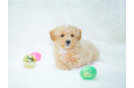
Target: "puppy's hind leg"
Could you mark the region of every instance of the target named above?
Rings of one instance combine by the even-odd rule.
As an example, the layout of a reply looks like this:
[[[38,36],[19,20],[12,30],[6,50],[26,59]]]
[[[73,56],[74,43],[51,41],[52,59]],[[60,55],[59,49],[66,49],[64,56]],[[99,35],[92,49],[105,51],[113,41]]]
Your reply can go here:
[[[94,53],[92,58],[92,62],[98,60],[99,59],[99,55],[100,55],[99,51],[95,46],[94,51]]]

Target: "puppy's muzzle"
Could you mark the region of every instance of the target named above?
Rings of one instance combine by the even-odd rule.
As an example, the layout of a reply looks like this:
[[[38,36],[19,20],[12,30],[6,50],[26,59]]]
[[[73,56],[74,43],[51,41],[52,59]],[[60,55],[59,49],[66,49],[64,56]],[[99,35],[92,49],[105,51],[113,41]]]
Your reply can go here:
[[[66,44],[68,45],[72,42],[70,40],[66,40]]]

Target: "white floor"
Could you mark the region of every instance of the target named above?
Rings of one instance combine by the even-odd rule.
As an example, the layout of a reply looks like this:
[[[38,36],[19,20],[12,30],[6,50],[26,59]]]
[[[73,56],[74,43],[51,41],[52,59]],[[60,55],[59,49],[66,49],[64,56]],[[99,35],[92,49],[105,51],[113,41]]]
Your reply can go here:
[[[9,37],[8,44],[9,53],[8,58],[8,72],[9,70],[8,79],[8,87],[11,88],[126,88],[126,44],[125,35],[126,31],[125,26],[125,16],[126,11],[125,6],[125,0],[37,0],[9,0],[9,7],[8,15],[9,13],[8,39]],[[87,39],[91,41],[99,48],[100,52],[100,56],[99,61],[95,61],[92,65],[97,69],[97,75],[95,79],[91,80],[84,80],[80,77],[79,73],[81,69],[85,66],[67,71],[56,69],[52,55],[53,48],[52,47],[52,42],[50,38],[49,31],[55,27],[62,24],[69,24],[74,25],[82,30],[82,38]],[[35,51],[40,52],[42,56],[41,61],[37,61],[35,68],[25,68],[22,61],[25,55],[26,55],[31,53]]]

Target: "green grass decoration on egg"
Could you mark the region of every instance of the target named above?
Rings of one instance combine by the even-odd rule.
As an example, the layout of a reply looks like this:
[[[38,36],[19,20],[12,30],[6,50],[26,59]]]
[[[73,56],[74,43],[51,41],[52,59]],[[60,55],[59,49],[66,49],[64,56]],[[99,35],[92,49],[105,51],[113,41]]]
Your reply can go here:
[[[94,67],[90,66],[86,66],[88,67],[84,67],[80,72],[80,76],[84,79],[94,79],[95,78],[97,74],[97,71]]]

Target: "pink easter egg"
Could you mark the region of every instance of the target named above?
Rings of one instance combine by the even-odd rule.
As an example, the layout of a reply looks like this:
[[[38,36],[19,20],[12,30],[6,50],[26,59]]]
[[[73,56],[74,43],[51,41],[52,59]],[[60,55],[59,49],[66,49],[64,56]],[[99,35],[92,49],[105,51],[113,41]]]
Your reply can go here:
[[[37,62],[38,61],[41,59],[41,54],[37,52],[34,52],[30,54],[34,56],[35,56]]]

